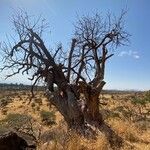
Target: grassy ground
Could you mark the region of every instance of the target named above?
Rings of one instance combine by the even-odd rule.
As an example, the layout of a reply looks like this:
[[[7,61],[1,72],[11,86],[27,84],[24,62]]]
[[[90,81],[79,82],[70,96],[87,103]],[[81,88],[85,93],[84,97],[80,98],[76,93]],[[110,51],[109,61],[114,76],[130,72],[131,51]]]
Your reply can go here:
[[[36,93],[36,97],[29,103],[29,98],[30,94],[29,91],[1,91],[0,94],[0,132],[3,132],[5,130],[15,130],[18,132],[33,136],[30,140],[34,140],[38,145],[38,149],[43,150],[106,150],[111,150],[111,149],[105,136],[101,133],[98,134],[97,140],[86,139],[70,131],[67,131],[67,127],[60,113],[48,102],[44,96],[43,92]],[[118,149],[123,150],[131,150],[129,149],[138,150],[150,150],[150,102],[142,103],[135,103],[141,98],[142,100],[144,94],[132,93],[128,94],[124,93],[108,94],[106,93],[101,96],[101,103],[105,103],[105,105],[101,105],[99,106],[105,120],[119,136],[123,137],[124,141],[123,147]],[[18,117],[18,120],[26,120],[21,118],[27,116],[30,118],[25,121],[16,122],[16,118]]]

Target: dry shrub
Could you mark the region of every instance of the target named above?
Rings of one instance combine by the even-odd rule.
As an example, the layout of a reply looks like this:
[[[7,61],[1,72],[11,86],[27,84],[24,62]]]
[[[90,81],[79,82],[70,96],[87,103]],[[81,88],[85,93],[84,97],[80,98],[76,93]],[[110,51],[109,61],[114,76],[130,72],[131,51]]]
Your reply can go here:
[[[35,102],[32,102],[31,105],[32,109],[33,108],[36,106]]]
[[[7,107],[5,107],[1,109],[2,116],[3,115],[7,115],[8,110]]]
[[[7,97],[0,99],[0,108],[6,107],[7,105],[13,101],[8,95]]]
[[[40,107],[42,104],[42,99],[39,97],[35,97],[37,98],[34,98],[35,103],[37,103]]]
[[[148,145],[149,145],[149,150],[150,148],[150,130],[147,130],[147,132],[143,132],[141,135],[141,139],[143,142],[144,143]]]
[[[49,141],[48,141],[41,145],[40,150],[111,150],[109,146],[109,144],[106,138],[103,134],[99,134],[99,137],[98,135],[97,140],[87,139],[82,136],[79,135],[72,131],[66,132],[65,130],[58,128],[56,128],[49,132]]]
[[[109,145],[109,143],[106,137],[104,136],[106,135],[100,134],[99,134],[96,140],[92,140],[82,139],[83,142],[82,142],[84,146],[87,146],[87,149],[90,150],[110,150],[111,149]]]
[[[109,121],[112,123],[110,123],[113,128],[118,134],[119,135],[120,135],[126,140],[132,142],[138,142],[139,140],[139,136],[140,132],[139,130],[133,123],[129,122],[124,122],[123,120],[119,120],[119,119],[117,120],[113,120]]]

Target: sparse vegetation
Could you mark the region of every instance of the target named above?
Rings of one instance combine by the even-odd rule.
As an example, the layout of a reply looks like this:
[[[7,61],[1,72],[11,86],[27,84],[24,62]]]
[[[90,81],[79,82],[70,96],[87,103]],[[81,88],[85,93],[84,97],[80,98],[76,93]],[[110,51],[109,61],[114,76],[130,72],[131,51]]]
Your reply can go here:
[[[6,107],[2,108],[1,111],[2,115],[7,115],[7,111],[8,111]]]
[[[20,134],[21,135],[31,142],[34,143],[36,143],[37,147],[40,142],[40,137],[42,132],[42,128],[37,121],[36,123],[35,121],[31,116],[23,114],[15,113],[10,113],[4,118],[6,119],[1,120],[0,123],[0,133],[4,133],[8,131],[13,131]]]
[[[42,99],[43,103],[40,105],[36,104],[33,100],[29,106],[28,103],[23,103],[26,98],[19,90],[16,94],[15,90],[16,95],[12,101],[12,102],[7,104],[7,112],[4,116],[1,109],[0,115],[2,116],[0,123],[0,134],[4,133],[10,130],[14,130],[24,135],[27,135],[31,138],[26,138],[34,141],[38,146],[40,150],[45,150],[47,146],[47,150],[61,149],[65,148],[65,150],[76,149],[81,150],[79,149],[92,150],[90,149],[97,150],[112,150],[107,139],[102,133],[102,135],[98,133],[98,138],[95,140],[90,139],[86,139],[75,133],[71,131],[67,131],[67,126],[62,116],[58,114],[57,109],[53,107],[50,109],[46,99]],[[102,114],[107,117],[104,117],[106,122],[111,126],[113,130],[115,130],[118,135],[121,135],[124,140],[124,144],[121,150],[125,150],[136,149],[142,150],[144,149],[149,150],[150,145],[149,140],[150,127],[148,121],[148,114],[146,121],[142,114],[140,114],[137,106],[142,104],[135,104],[131,101],[134,99],[135,94],[115,94],[113,98],[112,98],[111,94],[107,93],[103,94],[104,102],[106,98],[106,100],[110,102],[105,105],[101,105],[99,109],[103,110]],[[150,107],[149,103],[146,103],[146,105],[142,107],[143,113],[146,113]],[[147,97],[147,95],[144,91],[143,93],[136,94],[140,99]],[[7,93],[1,91],[0,95],[3,99]],[[22,101],[14,100],[18,98],[18,94],[23,99]],[[38,107],[38,111],[33,113],[33,109],[37,109],[35,108]],[[41,93],[36,96],[41,97],[42,93]],[[26,91],[27,95],[30,91]],[[138,121],[139,117],[141,119]],[[13,90],[11,93],[13,94]],[[27,126],[29,130],[27,130]],[[2,108],[5,109],[5,107]]]
[[[42,99],[40,98],[34,98],[35,104],[36,102],[39,106],[42,105]]]
[[[6,117],[6,118],[1,121],[8,127],[17,131],[21,130],[26,126],[28,125],[31,119],[31,116],[25,115],[26,114],[13,113],[9,113]]]
[[[6,98],[1,98],[0,101],[0,108],[7,106],[7,104],[11,102],[13,100],[9,97],[4,97]]]
[[[150,103],[150,91],[147,92],[143,94],[145,95],[140,96],[142,97],[138,96],[140,97],[137,96],[133,97],[132,102],[133,104],[138,105],[144,106],[149,103]]]
[[[46,125],[50,126],[56,124],[55,120],[56,118],[55,114],[52,110],[51,112],[49,111],[42,110],[40,113],[41,118],[43,123]]]

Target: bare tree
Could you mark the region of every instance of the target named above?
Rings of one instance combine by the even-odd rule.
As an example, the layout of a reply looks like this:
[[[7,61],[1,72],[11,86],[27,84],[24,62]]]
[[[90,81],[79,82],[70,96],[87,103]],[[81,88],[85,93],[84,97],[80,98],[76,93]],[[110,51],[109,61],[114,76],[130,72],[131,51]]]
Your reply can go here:
[[[18,14],[13,17],[13,23],[17,34],[20,39],[12,45],[5,44],[3,48],[5,55],[5,65],[3,69],[13,68],[14,72],[6,77],[10,77],[20,72],[30,74],[32,73],[32,78],[30,79],[34,81],[33,87],[41,78],[47,85],[47,97],[51,103],[55,106],[62,115],[67,123],[69,128],[85,133],[90,126],[94,126],[101,130],[104,130],[104,123],[107,134],[112,132],[104,122],[99,109],[99,96],[105,84],[104,78],[106,61],[114,55],[111,50],[127,43],[129,35],[124,29],[124,17],[125,13],[124,10],[118,18],[111,16],[109,13],[104,20],[98,13],[91,17],[92,16],[83,16],[76,21],[75,26],[75,31],[69,51],[63,49],[62,45],[58,45],[56,50],[51,51],[46,47],[42,38],[42,34],[45,28],[45,21],[40,19],[36,22],[31,22],[30,17],[25,13]],[[57,87],[54,91],[54,83]]]

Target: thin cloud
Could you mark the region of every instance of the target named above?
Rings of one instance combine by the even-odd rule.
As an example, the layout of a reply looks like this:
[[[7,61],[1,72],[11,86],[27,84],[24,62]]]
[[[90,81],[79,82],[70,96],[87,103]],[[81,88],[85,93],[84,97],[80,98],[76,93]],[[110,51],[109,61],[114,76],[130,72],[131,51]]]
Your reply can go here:
[[[123,57],[127,56],[130,57],[134,58],[135,59],[139,59],[140,57],[137,51],[133,51],[129,50],[130,51],[121,51],[118,55],[118,56]]]
[[[139,59],[141,57],[139,55],[135,55],[133,56],[135,59]]]

